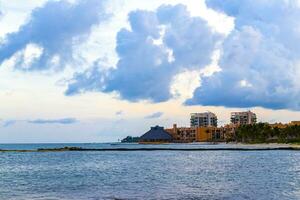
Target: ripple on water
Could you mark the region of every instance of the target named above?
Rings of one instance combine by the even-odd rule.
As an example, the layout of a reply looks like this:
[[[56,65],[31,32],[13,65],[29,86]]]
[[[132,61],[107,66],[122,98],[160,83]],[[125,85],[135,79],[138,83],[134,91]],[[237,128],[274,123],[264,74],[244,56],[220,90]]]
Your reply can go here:
[[[186,152],[163,151],[147,152],[140,152],[74,152],[42,153],[5,153],[0,155],[0,199],[105,199],[112,199],[116,198],[123,199],[300,199],[300,151],[256,151],[250,152],[228,151]]]

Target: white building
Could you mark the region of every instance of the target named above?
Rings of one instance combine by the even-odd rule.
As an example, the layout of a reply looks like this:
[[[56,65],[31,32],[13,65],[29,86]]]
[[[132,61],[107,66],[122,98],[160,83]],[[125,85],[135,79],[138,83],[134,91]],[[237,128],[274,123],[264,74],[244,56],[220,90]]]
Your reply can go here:
[[[210,112],[206,112],[202,113],[192,113],[191,115],[190,122],[190,126],[193,127],[217,127],[217,117],[214,113]]]
[[[255,124],[257,120],[256,114],[250,111],[246,111],[248,112],[232,112],[231,115],[231,123],[236,125],[240,125]]]

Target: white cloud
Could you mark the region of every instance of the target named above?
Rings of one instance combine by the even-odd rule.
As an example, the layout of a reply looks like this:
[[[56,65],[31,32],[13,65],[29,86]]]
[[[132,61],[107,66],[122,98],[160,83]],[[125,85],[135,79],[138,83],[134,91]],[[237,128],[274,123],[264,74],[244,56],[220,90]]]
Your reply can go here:
[[[215,9],[220,10],[235,18],[235,30],[231,32],[222,45],[222,52],[219,64],[222,70],[210,77],[205,78],[204,82],[195,92],[193,98],[188,101],[189,104],[196,104],[235,107],[252,107],[259,106],[274,109],[285,109],[300,110],[300,100],[299,83],[295,83],[295,76],[299,71],[300,48],[298,44],[300,41],[299,33],[294,28],[299,26],[300,8],[294,0],[262,1],[245,0],[244,2],[237,0],[207,0],[209,6]]]
[[[39,46],[35,44],[29,44],[25,47],[23,55],[24,65],[25,68],[29,68],[32,63],[36,61],[36,60],[40,58],[40,57],[43,53],[43,47]]]
[[[246,80],[244,79],[239,82],[240,87],[253,87],[253,85],[249,82]]]
[[[62,118],[66,116],[73,116],[80,119],[80,123],[70,125],[66,127],[62,127],[53,133],[53,125],[39,127],[26,124],[21,122],[0,131],[0,141],[5,142],[57,142],[59,137],[60,142],[76,142],[114,141],[130,134],[139,135],[148,130],[149,127],[158,124],[168,127],[175,122],[182,126],[189,126],[189,112],[210,110],[216,113],[221,121],[229,122],[230,111],[241,109],[234,108],[194,106],[181,106],[182,100],[191,97],[194,89],[201,84],[199,75],[208,77],[220,70],[218,63],[218,53],[215,54],[214,62],[202,70],[180,70],[178,74],[172,78],[171,91],[172,95],[179,95],[178,99],[168,101],[164,103],[152,104],[146,101],[132,103],[116,99],[115,94],[91,93],[74,97],[67,97],[63,95],[64,87],[54,84],[59,80],[69,77],[76,70],[89,68],[97,60],[102,57],[101,66],[106,67],[115,66],[119,58],[115,51],[117,32],[124,27],[130,29],[127,19],[127,14],[131,11],[138,9],[145,10],[154,10],[162,4],[173,4],[184,3],[193,16],[202,16],[215,31],[226,34],[230,34],[233,28],[233,17],[228,17],[211,9],[206,9],[204,1],[192,0],[153,0],[149,1],[135,0],[109,0],[107,6],[115,15],[108,21],[91,29],[91,34],[87,42],[74,47],[74,55],[82,61],[76,68],[68,68],[64,71],[56,74],[41,75],[37,73],[24,73],[11,70],[15,61],[9,60],[0,66],[0,110],[2,111],[1,118],[6,119],[15,119]],[[41,0],[32,0],[20,3],[20,0],[0,0],[1,10],[3,14],[0,24],[0,42],[7,33],[16,32],[21,25],[28,21],[32,9],[42,6],[46,2]],[[275,111],[267,109],[255,108],[254,111],[258,114],[259,120],[266,121],[273,120],[287,122],[291,120],[298,120],[300,116],[299,112],[295,112],[284,110]],[[257,45],[253,39],[242,52],[237,48],[240,53],[236,61],[242,64],[252,59],[247,53],[251,50],[251,44],[261,46],[260,41]],[[293,72],[289,74],[295,90],[300,90],[299,79],[300,75],[299,60],[295,62]],[[241,76],[235,83],[238,87],[240,82],[244,80],[242,84],[256,86],[251,77],[258,77],[254,72],[254,76]],[[162,118],[155,120],[144,120],[143,116],[156,110],[164,113]],[[28,51],[28,58],[38,57],[38,51]],[[59,56],[54,55],[50,63],[59,63]],[[279,93],[285,92],[285,87],[276,87],[275,91]],[[237,45],[241,44],[237,33],[234,33],[236,43],[231,43]],[[115,113],[121,110],[127,115],[116,116]],[[169,62],[174,58],[174,52],[169,52]],[[299,34],[299,26],[294,26],[295,33]],[[41,50],[40,45],[33,46],[35,50]],[[156,45],[161,45],[163,41],[156,40]],[[119,121],[115,121],[116,117],[124,119]],[[263,78],[259,78],[258,82],[263,83]],[[280,74],[288,74],[283,69]],[[235,67],[232,72],[238,72]],[[291,21],[283,17],[286,22]],[[106,119],[94,120],[102,117]],[[295,97],[287,95],[290,99]],[[279,61],[274,56],[275,62]],[[221,51],[221,57],[225,54]],[[90,130],[90,134],[85,131]],[[219,84],[218,80],[214,83]]]
[[[3,38],[8,33],[10,33],[18,30],[20,26],[20,25],[24,24],[29,17],[32,10],[43,5],[47,0],[32,0],[21,3],[20,2],[19,0],[8,0],[10,1],[4,0],[0,0],[1,11],[3,16],[2,17],[0,25],[0,38]]]

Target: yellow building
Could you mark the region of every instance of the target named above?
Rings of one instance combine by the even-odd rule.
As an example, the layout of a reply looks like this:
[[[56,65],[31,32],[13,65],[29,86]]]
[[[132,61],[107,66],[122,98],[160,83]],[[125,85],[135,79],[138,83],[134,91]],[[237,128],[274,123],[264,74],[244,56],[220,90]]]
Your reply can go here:
[[[300,121],[291,121],[289,125],[296,126],[294,125],[300,126]]]
[[[289,127],[290,126],[297,126],[295,125],[300,126],[300,121],[291,121],[290,123],[282,124],[284,123],[279,123],[269,124],[272,128],[276,128],[275,127],[280,129]]]
[[[196,141],[199,142],[220,142],[227,141],[228,138],[231,138],[234,133],[235,129],[232,127],[227,126],[225,127],[202,127],[198,128],[197,132],[197,136]]]
[[[280,129],[289,127],[288,126],[288,124],[279,123],[275,123],[273,124],[268,124],[273,128],[279,128]]]
[[[232,129],[227,127],[223,127],[219,128],[215,127],[179,127],[175,124],[174,123],[173,128],[165,129],[165,131],[166,131],[172,135],[174,143],[175,142],[183,143],[196,142],[210,142],[225,141],[226,137],[227,134],[231,133]]]
[[[173,128],[165,129],[165,131],[166,131],[172,135],[174,143],[175,142],[184,143],[195,142],[196,140],[196,136],[197,128],[191,127],[177,127],[176,123],[175,125],[174,123]]]

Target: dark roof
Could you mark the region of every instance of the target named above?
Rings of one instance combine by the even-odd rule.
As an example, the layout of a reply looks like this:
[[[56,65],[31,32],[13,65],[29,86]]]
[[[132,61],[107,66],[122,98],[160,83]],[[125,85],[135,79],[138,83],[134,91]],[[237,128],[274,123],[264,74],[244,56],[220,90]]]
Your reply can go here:
[[[165,131],[163,127],[155,126],[156,127],[151,127],[151,130],[150,130],[140,137],[141,140],[172,140],[172,136],[167,132]]]

